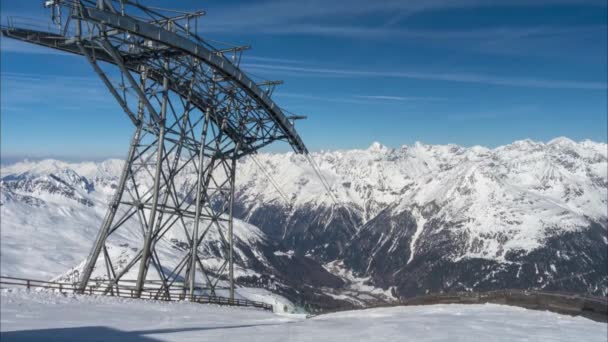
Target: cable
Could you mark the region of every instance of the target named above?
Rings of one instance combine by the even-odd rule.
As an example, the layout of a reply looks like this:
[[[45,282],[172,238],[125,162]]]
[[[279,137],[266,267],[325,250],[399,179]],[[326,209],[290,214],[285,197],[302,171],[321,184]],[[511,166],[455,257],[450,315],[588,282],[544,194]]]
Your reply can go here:
[[[322,184],[325,188],[332,200],[335,205],[339,205],[337,200],[331,191],[330,188],[329,184],[325,178],[320,171],[319,167],[318,166],[311,157],[309,153],[305,154],[311,166],[321,181]]]
[[[282,191],[278,185],[272,177],[265,169],[262,164],[258,161],[254,154],[251,154],[251,159],[255,162],[258,167],[271,183],[275,188],[280,195],[285,200],[286,204],[290,205],[290,201],[288,197]]]
[[[305,154],[306,157],[313,170],[321,182],[327,193],[330,197],[332,201],[335,205],[338,205],[338,202],[331,190],[328,182],[321,172],[320,169],[310,154]],[[274,179],[266,170],[260,162],[259,162],[254,154],[252,153],[251,158],[258,167],[273,186],[279,194],[288,204],[291,202],[285,193],[281,190],[279,186]]]

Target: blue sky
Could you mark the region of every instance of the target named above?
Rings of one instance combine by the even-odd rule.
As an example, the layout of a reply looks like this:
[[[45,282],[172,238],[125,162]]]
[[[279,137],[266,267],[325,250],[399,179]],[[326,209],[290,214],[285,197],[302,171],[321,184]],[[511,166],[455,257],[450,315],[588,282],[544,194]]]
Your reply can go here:
[[[146,1],[152,5],[184,9],[206,9],[207,15],[202,21],[201,35],[209,39],[253,46],[243,61],[243,69],[265,78],[286,81],[276,92],[275,99],[282,107],[308,116],[308,120],[297,123],[297,128],[311,150],[352,148],[365,148],[374,140],[393,147],[420,141],[425,143],[496,146],[524,138],[545,141],[558,136],[607,141],[607,38],[608,12],[606,0],[492,0],[363,1],[357,0],[193,1]],[[1,150],[3,159],[50,157],[69,159],[100,159],[125,155],[132,125],[83,59],[29,46],[2,38],[1,44]],[[40,1],[2,1],[2,16],[47,17]],[[276,145],[270,151],[286,151],[288,146]]]

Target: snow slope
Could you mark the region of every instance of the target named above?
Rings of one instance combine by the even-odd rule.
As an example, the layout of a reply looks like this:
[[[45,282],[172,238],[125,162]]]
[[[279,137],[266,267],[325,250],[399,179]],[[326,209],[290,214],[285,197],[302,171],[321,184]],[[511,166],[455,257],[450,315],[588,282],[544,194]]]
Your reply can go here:
[[[38,162],[22,162],[3,169],[0,181],[0,248],[1,274],[5,276],[47,280],[75,281],[82,270],[84,260],[88,255],[107,209],[109,200],[113,194],[122,162],[113,159],[100,163],[84,163],[70,164],[53,160],[45,160]],[[278,312],[295,312],[297,307],[291,301],[268,290],[278,291],[285,290],[298,294],[293,288],[322,284],[340,283],[339,279],[326,272],[321,265],[308,258],[282,258],[273,254],[278,248],[259,228],[235,218],[233,229],[235,237],[235,275],[238,283],[242,277],[245,283],[238,286],[237,297],[266,302],[273,305]],[[136,219],[125,223],[107,242],[107,250],[113,265],[120,269],[130,261],[144,242]],[[189,250],[188,239],[182,229],[172,229],[166,233],[155,248],[164,270],[172,270]],[[217,229],[209,229],[199,251],[202,263],[210,270],[219,270],[226,256],[221,246],[221,237]],[[93,279],[108,277],[103,262],[99,262],[92,275]],[[316,275],[293,271],[299,265],[316,266]],[[132,267],[122,279],[136,279],[138,267]],[[148,273],[148,279],[158,280],[159,276],[155,269]],[[192,220],[185,219],[186,229],[191,229]],[[246,286],[265,286],[269,289],[250,288]],[[221,290],[215,294],[228,296]],[[218,284],[225,287],[224,280]],[[264,280],[258,281],[263,274]]]
[[[0,334],[2,341],[108,341],[112,340],[146,342],[159,341],[202,341],[221,340],[226,342],[235,341],[293,342],[304,341],[401,341],[405,339],[416,341],[605,341],[608,332],[607,325],[582,318],[498,305],[443,305],[399,307],[340,312],[307,319],[300,315],[278,315],[262,311],[186,303],[172,303],[89,296],[59,296],[45,292],[27,294],[23,291],[4,291],[0,294],[1,304]]]
[[[417,144],[390,149],[377,143],[364,150],[327,151],[311,154],[339,202],[334,205],[305,157],[292,153],[257,155],[264,172],[249,158],[238,162],[235,215],[242,219],[235,227],[240,243],[237,253],[245,266],[237,270],[237,275],[265,275],[270,260],[292,260],[280,254],[290,250],[294,256],[306,256],[326,265],[342,264],[348,273],[385,292],[396,286],[395,296],[418,295],[426,291],[485,290],[509,287],[542,289],[608,295],[606,247],[608,243],[608,144],[589,141],[575,142],[566,138],[558,138],[545,143],[525,140],[494,148]],[[19,163],[1,168],[0,191],[0,226],[2,275],[51,278],[78,265],[86,255],[98,230],[122,167],[121,160],[78,163],[45,160]],[[119,232],[109,251],[118,261],[125,260],[140,243],[140,237]],[[178,233],[169,235],[161,248],[169,266],[186,239]],[[178,189],[187,189],[197,176],[187,168],[177,179]],[[265,176],[269,173],[287,197],[287,202]],[[311,273],[297,269],[292,274]],[[206,263],[214,264],[211,254]]]
[[[529,140],[516,141],[511,144],[491,149],[478,146],[467,148],[456,145],[428,145],[420,143],[390,149],[376,142],[365,150],[328,151],[312,154],[339,203],[361,217],[359,228],[389,207],[396,215],[406,210],[414,211],[432,204],[441,209],[422,219],[429,221],[433,219],[459,224],[459,229],[467,234],[468,245],[453,255],[454,260],[473,257],[502,261],[510,251],[531,251],[541,246],[550,229],[565,232],[578,231],[593,222],[607,223],[608,217],[608,145],[587,140],[578,143],[564,137],[554,139],[546,143]],[[258,160],[279,184],[294,208],[332,206],[331,200],[304,157],[291,153],[281,154],[261,154]],[[262,203],[281,203],[285,201],[265,178],[259,168],[245,163],[239,169],[240,201],[254,210]],[[425,227],[418,227],[416,237],[420,236]],[[415,238],[410,258],[415,258]]]
[[[40,279],[50,279],[69,271],[80,264],[88,255],[107,209],[107,200],[111,194],[105,192],[77,193],[71,195],[55,194],[43,190],[32,193],[2,191],[2,212],[1,237],[2,275]],[[244,260],[248,260],[240,248],[244,245],[251,248],[257,254],[260,261],[264,261],[261,252],[255,250],[256,244],[264,242],[264,234],[256,227],[235,219],[234,231],[236,238],[241,244],[236,246],[236,254]],[[138,230],[132,228],[117,232],[118,236],[109,244],[109,252],[118,263],[134,253],[133,248],[141,246],[141,237],[130,233]],[[179,231],[169,233],[158,249],[164,260],[169,260],[166,266],[171,266],[179,261],[179,253],[174,246],[188,239]],[[250,275],[256,272],[237,267],[236,275]],[[209,238],[210,243],[219,240],[219,234],[215,231],[210,231]],[[74,198],[81,198],[87,201],[90,205],[80,203]],[[220,262],[209,258],[204,261],[211,264]],[[102,270],[98,274],[104,276]]]
[[[365,150],[330,151],[312,154],[341,205],[353,208],[362,218],[362,224],[373,218],[383,209],[392,205],[395,212],[423,207],[432,202],[442,208],[432,216],[445,221],[461,223],[461,230],[468,232],[469,246],[454,258],[475,257],[502,260],[509,251],[530,251],[541,246],[547,230],[557,228],[562,231],[575,231],[594,222],[606,222],[608,218],[608,145],[587,140],[578,143],[566,138],[557,138],[546,143],[524,140],[492,149],[477,146],[469,148],[453,145],[427,145],[418,143],[393,149],[375,143]],[[237,184],[239,204],[248,206],[250,215],[259,206],[275,203],[292,208],[330,206],[332,202],[305,157],[291,153],[278,154],[260,154],[257,158],[292,203],[286,203],[256,164],[249,160],[242,160],[238,168]],[[119,174],[122,161],[110,160],[100,163],[67,163],[51,160],[38,162],[22,162],[1,169],[3,189],[17,179],[31,179],[30,184],[15,193],[36,196],[44,200],[56,198],[68,194],[74,200],[86,200],[91,196],[106,201]],[[78,184],[81,189],[72,195],[60,182],[50,195],[45,193],[46,188],[36,186],[45,181],[55,181],[50,175],[57,176],[68,184]],[[185,172],[180,182],[191,183],[196,175]],[[498,234],[504,234],[500,243],[493,238]],[[418,236],[425,228],[419,227]]]
[[[312,154],[340,204],[361,218],[360,226],[377,216],[380,211],[390,206],[395,214],[406,210],[413,210],[434,204],[442,209],[423,220],[437,219],[460,224],[459,229],[467,233],[467,247],[453,256],[455,260],[468,257],[503,260],[510,251],[531,251],[542,245],[548,230],[577,231],[593,222],[606,223],[608,218],[608,145],[587,140],[578,143],[562,136],[546,143],[524,140],[492,149],[477,146],[469,148],[454,145],[427,145],[420,143],[393,149],[375,143],[365,150],[326,151]],[[272,204],[292,208],[292,214],[299,208],[331,207],[332,203],[321,183],[304,157],[293,153],[278,154],[260,154],[257,158],[290,200],[288,204],[252,160],[241,160],[237,170],[238,205],[248,207],[243,218],[247,221],[258,208]],[[122,161],[110,160],[99,163],[68,163],[52,160],[36,162],[23,162],[2,168],[2,189],[10,189],[11,184],[20,183],[21,187],[13,190],[17,194],[32,196],[44,200],[58,200],[67,195],[73,201],[99,200],[107,202],[119,175]],[[423,224],[417,228],[409,259],[414,259],[416,240],[425,229]],[[191,183],[196,175],[186,172],[178,182]],[[77,185],[77,192],[66,188],[66,184]],[[289,227],[282,227],[283,235],[289,234]],[[55,186],[49,190],[45,182],[52,182]],[[4,192],[2,201],[7,202],[8,195]]]

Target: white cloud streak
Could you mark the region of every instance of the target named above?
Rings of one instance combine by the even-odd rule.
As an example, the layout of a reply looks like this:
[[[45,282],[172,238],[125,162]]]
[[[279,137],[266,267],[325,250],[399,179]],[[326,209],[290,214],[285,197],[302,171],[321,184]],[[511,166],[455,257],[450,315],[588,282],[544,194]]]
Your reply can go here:
[[[49,48],[44,47],[15,40],[3,37],[0,37],[0,51],[4,53],[8,52],[13,53],[35,54],[48,55],[75,56],[75,55],[60,51],[55,49]]]
[[[407,71],[397,70],[393,71],[371,70],[339,69],[330,68],[310,67],[276,65],[254,64],[246,64],[245,67],[249,67],[270,72],[278,72],[285,71],[294,74],[300,73],[306,76],[312,76],[316,75],[342,77],[381,78],[398,78],[431,81],[437,81],[481,84],[501,86],[554,89],[606,90],[608,86],[605,82],[562,80],[534,78],[521,78],[471,73],[437,72],[429,72]]]
[[[19,112],[31,110],[31,108],[51,103],[64,110],[82,110],[81,101],[86,101],[98,108],[118,108],[108,94],[102,83],[97,78],[89,77],[49,75],[44,75],[21,73],[3,72],[0,77],[2,82],[1,97],[3,110]]]
[[[319,101],[335,103],[360,104],[365,104],[378,103],[375,101],[366,100],[349,97],[335,97],[319,96],[310,94],[296,93],[283,92],[279,92],[274,95],[275,97],[282,98],[295,99],[302,100],[315,101]]]
[[[303,93],[279,92],[274,95],[280,98],[296,99],[318,101],[337,103],[360,104],[372,104],[377,105],[380,103],[385,103],[398,101],[401,102],[428,102],[443,101],[447,100],[446,98],[426,97],[410,97],[386,95],[354,95],[332,96],[321,96]]]
[[[584,34],[602,34],[608,27],[604,25],[573,27],[555,27],[547,26],[525,27],[488,27],[477,29],[458,30],[450,29],[414,29],[387,27],[378,27],[347,25],[330,25],[317,23],[269,25],[255,28],[240,28],[249,32],[272,35],[311,35],[344,38],[371,39],[407,39],[411,41],[439,42],[466,41],[491,42],[496,40],[511,41],[538,38],[563,37],[574,37]],[[231,27],[220,28],[211,26],[206,28],[200,32],[203,36],[210,32],[230,32],[239,28]]]
[[[446,98],[430,97],[413,97],[403,96],[383,95],[356,95],[355,98],[369,99],[376,100],[401,101],[405,101],[409,102],[416,101],[427,101],[431,102],[442,101],[448,100]]]
[[[256,31],[278,32],[282,30],[289,31],[314,31],[316,27],[303,25],[312,22],[318,23],[327,19],[351,19],[366,15],[381,14],[391,15],[387,21],[390,25],[394,20],[396,12],[401,16],[418,13],[442,10],[493,7],[536,7],[550,5],[584,5],[605,8],[607,3],[603,0],[537,0],[533,1],[519,0],[388,0],[379,1],[359,0],[275,0],[262,2],[256,1],[247,5],[229,6],[210,11],[210,15],[206,19],[205,30],[220,31],[241,31],[245,28]],[[332,28],[322,28],[326,33]]]

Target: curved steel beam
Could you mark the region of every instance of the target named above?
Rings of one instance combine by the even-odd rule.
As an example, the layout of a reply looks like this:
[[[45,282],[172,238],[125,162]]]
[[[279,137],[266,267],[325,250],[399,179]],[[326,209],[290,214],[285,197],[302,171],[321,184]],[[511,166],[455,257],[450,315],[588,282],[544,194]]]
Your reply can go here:
[[[189,39],[155,25],[128,17],[92,8],[84,8],[81,20],[89,20],[137,35],[185,52],[201,60],[216,69],[226,77],[237,83],[253,98],[261,104],[282,129],[295,151],[299,153],[308,153],[306,146],[277,104],[253,81],[237,67],[225,58],[219,56],[205,47]]]
[[[54,49],[59,50],[63,52],[86,56],[94,56],[95,60],[112,64],[116,63],[107,51],[98,46],[94,46],[88,45],[79,47],[77,41],[73,40],[69,42],[65,42],[66,38],[62,35],[46,32],[21,28],[17,28],[3,27],[0,31],[3,36],[13,39]],[[215,121],[217,125],[223,129],[228,136],[236,142],[238,139],[237,129],[229,123],[222,125],[223,119],[217,112],[211,119]],[[137,57],[125,55],[123,57],[126,68],[133,72],[138,72],[138,66],[146,57]],[[169,89],[181,97],[186,97],[188,92],[187,87],[180,86],[178,82],[173,82],[169,81]],[[252,152],[271,143],[273,141],[261,141],[254,145],[250,142],[244,142],[243,152]],[[192,94],[192,104],[204,113],[208,105],[203,97]],[[154,69],[149,69],[148,77],[157,83],[162,82],[162,73]],[[296,150],[295,146],[290,141],[290,143],[298,153],[307,153],[307,150],[300,151]],[[287,135],[280,137],[283,139],[288,139]],[[175,53],[171,49],[168,53]],[[129,117],[133,122],[133,117]]]
[[[109,26],[119,31],[128,32],[170,47],[172,51],[180,51],[197,59],[217,70],[224,77],[235,83],[260,106],[278,126],[283,133],[283,137],[297,153],[308,153],[307,148],[289,120],[283,113],[280,108],[261,87],[227,59],[204,46],[180,35],[169,31],[150,23],[102,10],[85,7],[78,18]],[[15,39],[48,47],[74,54],[83,55],[76,41],[59,34],[22,28],[2,27],[1,31],[2,35]],[[114,64],[113,58],[104,50],[95,46],[84,47],[98,60]],[[125,56],[125,66],[133,71],[137,71],[135,67],[127,62],[129,56]],[[184,90],[171,86],[171,90],[182,96]],[[204,102],[203,98],[198,101],[193,101],[198,108]],[[232,127],[227,127],[227,135],[233,136]],[[261,146],[265,145],[269,142],[263,142]],[[255,150],[254,145],[249,148]],[[160,78],[154,81],[161,82]]]

